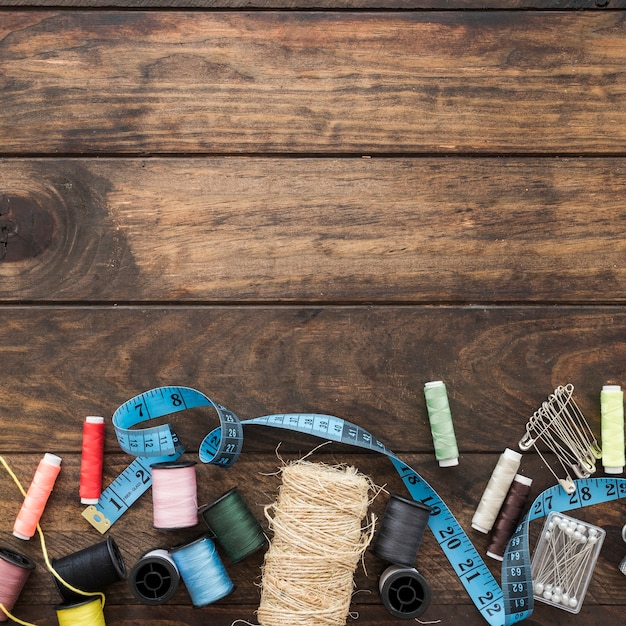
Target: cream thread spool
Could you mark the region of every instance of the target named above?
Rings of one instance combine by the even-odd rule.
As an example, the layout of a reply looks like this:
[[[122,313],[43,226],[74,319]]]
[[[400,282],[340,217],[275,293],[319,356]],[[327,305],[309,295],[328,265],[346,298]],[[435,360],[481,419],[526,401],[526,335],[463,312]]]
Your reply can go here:
[[[520,466],[522,455],[507,447],[500,456],[484,491],[471,523],[473,528],[483,533],[488,533],[492,528],[501,507]]]
[[[602,452],[602,462],[605,473],[613,475],[623,473],[626,462],[625,456],[624,417],[624,398],[621,386],[617,385],[604,385],[601,392],[601,430]]]

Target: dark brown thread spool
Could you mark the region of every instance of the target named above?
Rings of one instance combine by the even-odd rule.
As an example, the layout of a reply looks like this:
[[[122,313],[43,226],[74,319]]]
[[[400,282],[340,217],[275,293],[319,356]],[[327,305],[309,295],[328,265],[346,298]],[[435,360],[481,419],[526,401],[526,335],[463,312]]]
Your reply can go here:
[[[491,539],[486,554],[495,559],[502,561],[508,542],[520,521],[531,489],[532,479],[516,473],[495,522],[491,532]]]
[[[406,499],[392,493],[383,517],[373,548],[375,554],[395,565],[413,567],[432,509],[431,507],[420,502]]]

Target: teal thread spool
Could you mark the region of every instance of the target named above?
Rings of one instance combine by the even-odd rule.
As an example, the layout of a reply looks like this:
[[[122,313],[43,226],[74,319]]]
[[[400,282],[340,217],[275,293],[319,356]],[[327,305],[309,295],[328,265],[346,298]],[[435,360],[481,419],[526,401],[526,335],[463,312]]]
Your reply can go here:
[[[441,381],[432,381],[425,384],[424,391],[435,451],[435,456],[441,467],[449,467],[458,465],[459,454],[445,384]]]
[[[625,443],[624,430],[624,397],[620,385],[604,385],[601,391],[601,430],[602,452],[602,463],[606,474],[622,474],[626,463],[624,447]]]
[[[235,486],[213,502],[201,508],[199,512],[210,531],[212,535],[224,549],[233,563],[239,562],[260,548],[265,544],[266,539],[260,524],[250,511],[246,503]]]

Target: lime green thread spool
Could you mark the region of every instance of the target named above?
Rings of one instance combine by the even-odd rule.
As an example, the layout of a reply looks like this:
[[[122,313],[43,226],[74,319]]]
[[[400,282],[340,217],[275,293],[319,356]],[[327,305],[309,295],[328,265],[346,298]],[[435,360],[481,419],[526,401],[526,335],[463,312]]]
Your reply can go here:
[[[250,511],[246,503],[235,486],[213,502],[201,508],[199,512],[214,537],[224,549],[233,563],[239,562],[260,548],[267,542],[260,524]]]
[[[625,443],[624,430],[624,403],[623,392],[620,385],[604,385],[601,391],[601,429],[602,451],[602,461],[605,473],[610,474],[622,474],[626,464],[624,447]]]
[[[425,384],[424,391],[435,451],[435,456],[441,467],[457,466],[459,454],[445,384],[441,381],[432,381]]]

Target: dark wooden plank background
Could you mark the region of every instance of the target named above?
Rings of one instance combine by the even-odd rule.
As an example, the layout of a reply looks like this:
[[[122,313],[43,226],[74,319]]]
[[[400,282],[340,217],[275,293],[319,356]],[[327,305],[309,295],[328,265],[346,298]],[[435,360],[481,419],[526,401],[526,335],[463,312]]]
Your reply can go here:
[[[63,455],[63,470],[43,519],[51,556],[62,556],[101,538],[81,517],[77,492],[82,422],[86,414],[110,415],[127,398],[157,385],[195,386],[245,418],[274,412],[311,411],[336,414],[370,429],[414,466],[442,495],[482,553],[488,540],[470,529],[470,520],[499,453],[520,439],[526,420],[558,384],[574,383],[577,401],[599,437],[599,390],[605,382],[626,382],[626,211],[626,26],[623,0],[369,0],[305,2],[286,0],[2,0],[0,15],[0,451],[26,484],[45,450]],[[262,553],[229,569],[237,591],[211,607],[194,611],[183,587],[165,607],[147,607],[136,603],[123,582],[107,591],[108,624],[230,624],[238,618],[255,622]],[[582,612],[576,616],[538,603],[529,624],[622,624],[626,587],[617,566],[626,550],[619,534],[626,518],[623,502],[582,510],[576,515],[606,528],[607,536]],[[277,491],[277,435],[250,428],[241,460],[230,471],[199,465],[199,500],[207,501],[237,484],[259,518]],[[21,499],[7,476],[1,476],[0,542],[33,557],[39,564],[14,612],[40,625],[54,625],[58,598],[35,541],[22,543],[10,534]],[[422,619],[472,626],[484,623],[429,534],[416,563],[433,588],[433,603]],[[431,379],[446,380],[462,457],[458,468],[441,470],[434,459],[422,388]],[[112,529],[129,569],[144,551],[195,536],[192,530],[166,536],[151,528],[151,500],[145,496]],[[356,576],[355,622],[373,626],[395,622],[380,605],[376,580],[385,565],[370,553]],[[334,445],[314,454],[317,460],[351,462],[390,490],[402,491],[397,477],[384,459]],[[176,424],[191,450],[207,431],[207,415],[198,410]],[[526,454],[522,468],[538,493],[555,482],[540,458]],[[128,464],[109,427],[106,445],[106,482]],[[308,453],[319,442],[285,434],[279,451],[286,460]],[[499,580],[499,565],[487,562]],[[382,513],[382,497],[372,507]]]

